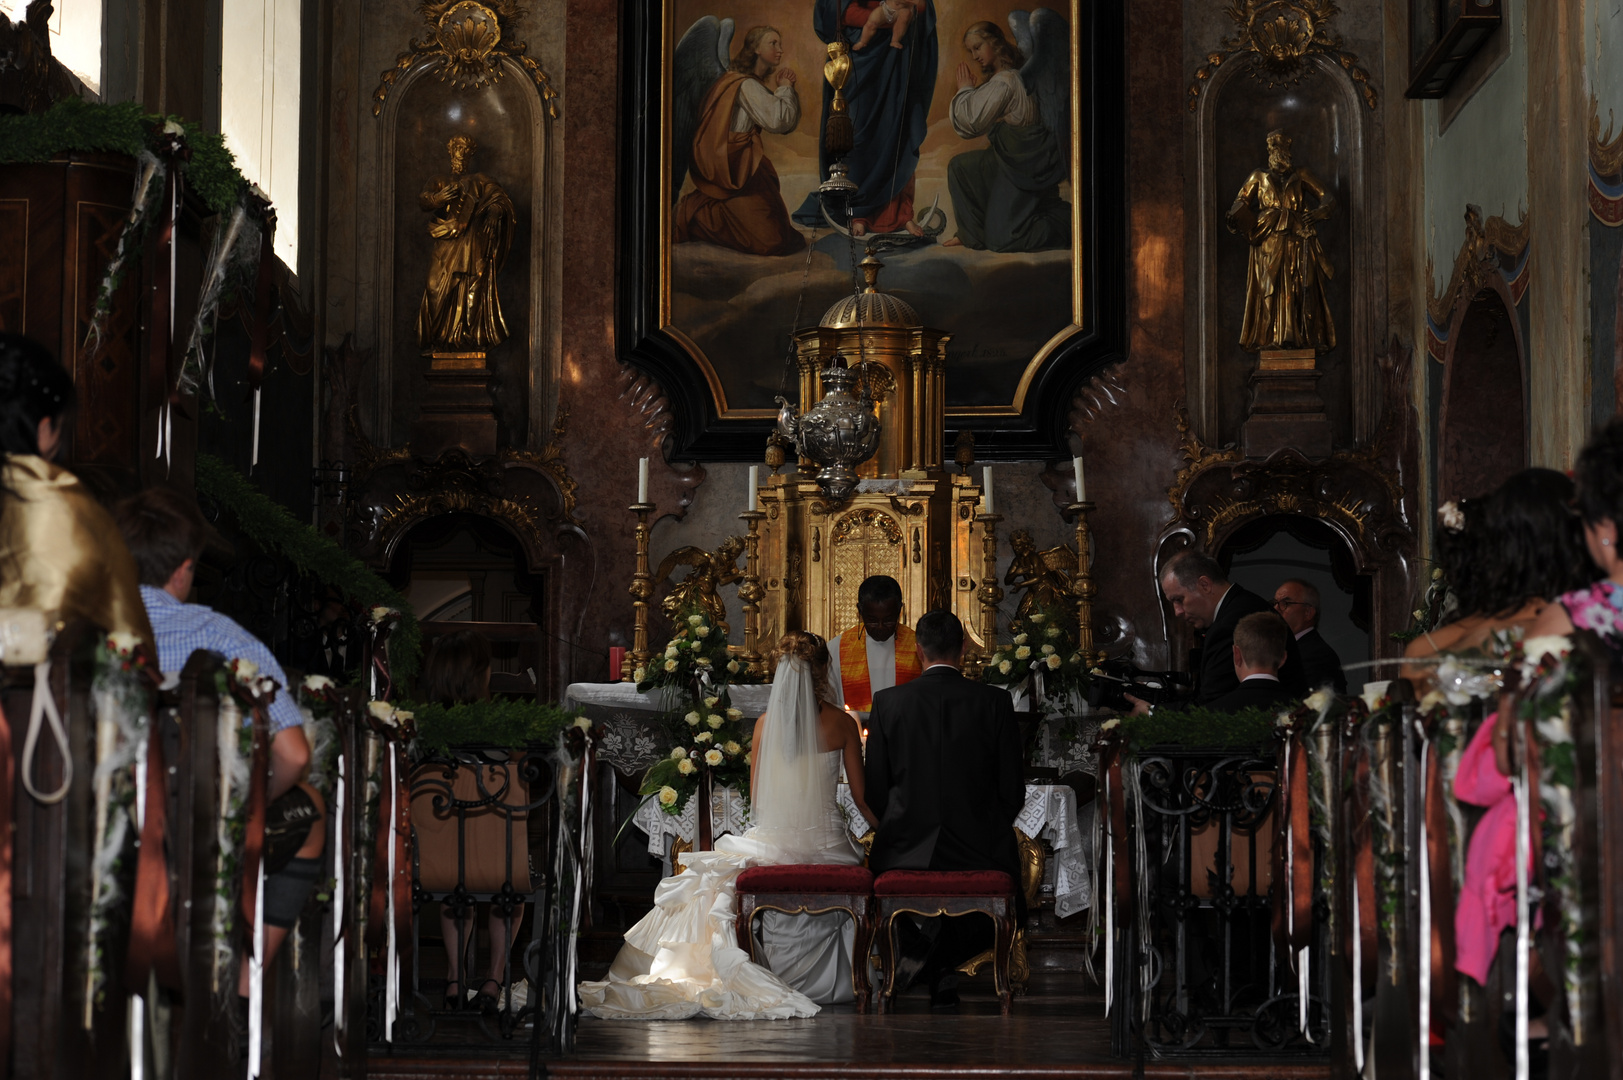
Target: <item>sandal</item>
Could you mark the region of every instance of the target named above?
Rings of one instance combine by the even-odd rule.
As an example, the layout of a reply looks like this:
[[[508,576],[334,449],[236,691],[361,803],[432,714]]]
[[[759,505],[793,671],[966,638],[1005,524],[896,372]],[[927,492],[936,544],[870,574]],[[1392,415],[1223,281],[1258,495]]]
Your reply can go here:
[[[472,1001],[473,1008],[488,1015],[492,1015],[499,1011],[502,985],[498,979],[488,978],[480,984],[480,989]],[[488,986],[495,986],[494,994],[484,988]]]
[[[443,1005],[445,1011],[450,1012],[461,1010],[465,1002],[460,980],[447,980],[444,994]]]

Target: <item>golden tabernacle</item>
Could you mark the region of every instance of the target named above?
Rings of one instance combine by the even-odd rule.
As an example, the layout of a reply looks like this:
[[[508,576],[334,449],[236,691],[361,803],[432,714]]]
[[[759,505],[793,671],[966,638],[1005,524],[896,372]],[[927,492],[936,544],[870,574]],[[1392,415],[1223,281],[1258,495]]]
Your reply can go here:
[[[943,457],[946,346],[950,335],[925,326],[911,305],[878,289],[879,261],[871,255],[862,262],[867,287],[833,305],[818,324],[795,335],[801,412],[809,411],[824,395],[824,368],[839,355],[851,367],[880,422],[878,450],[856,469],[861,482],[845,501],[830,500],[816,481],[817,463],[803,457],[796,475],[775,474],[762,487],[760,640],[773,641],[784,629],[803,628],[830,638],[858,622],[856,595],[862,580],[877,573],[891,576],[901,584],[906,624],[934,607],[952,610],[964,621],[973,655],[996,636],[996,605],[1004,596],[995,576],[995,516],[982,513],[982,489],[965,475],[950,472]]]

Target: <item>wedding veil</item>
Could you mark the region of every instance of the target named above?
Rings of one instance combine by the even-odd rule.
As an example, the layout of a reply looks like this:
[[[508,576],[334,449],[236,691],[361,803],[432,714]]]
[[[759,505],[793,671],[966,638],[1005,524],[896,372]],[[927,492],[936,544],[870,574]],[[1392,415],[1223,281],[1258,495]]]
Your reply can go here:
[[[775,673],[767,711],[756,725],[754,740],[758,749],[751,810],[752,836],[775,849],[774,861],[782,863],[816,862],[839,839],[843,827],[835,810],[832,779],[822,762],[818,725],[820,707],[809,663],[791,654],[784,656]]]

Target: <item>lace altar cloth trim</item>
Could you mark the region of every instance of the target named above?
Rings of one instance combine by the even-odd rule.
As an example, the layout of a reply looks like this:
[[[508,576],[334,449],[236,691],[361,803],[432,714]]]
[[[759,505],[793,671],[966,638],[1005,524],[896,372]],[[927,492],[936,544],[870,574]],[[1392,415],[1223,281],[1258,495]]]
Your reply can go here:
[[[677,700],[658,691],[639,694],[632,683],[601,684],[576,683],[567,688],[564,701],[565,708],[579,708],[599,729],[598,758],[628,777],[639,777],[651,765],[668,754],[674,744],[669,729],[668,715]],[[769,684],[731,687],[731,700],[748,718],[758,717],[765,709],[771,693]]]

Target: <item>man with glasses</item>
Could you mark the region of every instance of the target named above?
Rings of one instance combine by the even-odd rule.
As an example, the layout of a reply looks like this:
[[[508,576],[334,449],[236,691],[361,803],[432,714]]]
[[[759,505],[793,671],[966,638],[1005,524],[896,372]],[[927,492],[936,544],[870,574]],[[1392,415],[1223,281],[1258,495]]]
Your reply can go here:
[[[1339,696],[1347,694],[1347,680],[1338,655],[1318,631],[1321,597],[1318,589],[1310,583],[1299,579],[1290,579],[1280,584],[1274,595],[1273,606],[1294,634],[1310,689],[1331,685]]]
[[[893,577],[876,575],[863,580],[857,593],[858,624],[829,639],[831,681],[837,704],[861,713],[869,712],[875,694],[890,687],[904,684],[919,676],[922,671],[913,631],[900,623],[903,597],[900,585]]]

